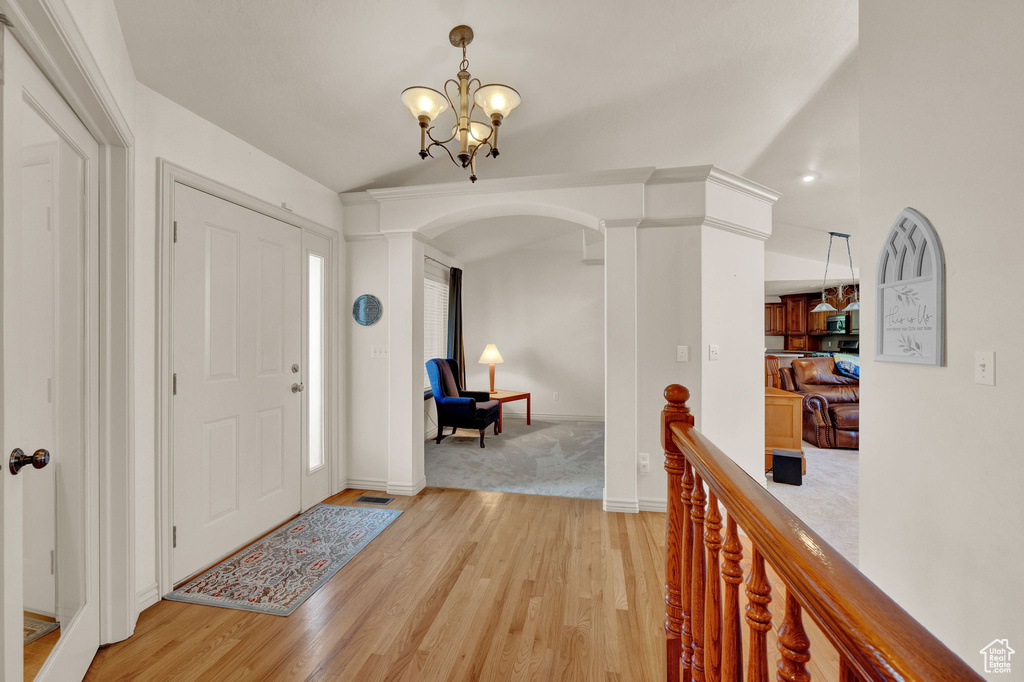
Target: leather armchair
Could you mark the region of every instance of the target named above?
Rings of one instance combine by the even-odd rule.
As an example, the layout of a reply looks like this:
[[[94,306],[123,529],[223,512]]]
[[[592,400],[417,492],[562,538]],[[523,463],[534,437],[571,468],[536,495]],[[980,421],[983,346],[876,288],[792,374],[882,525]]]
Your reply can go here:
[[[443,437],[443,428],[452,426],[452,434],[459,428],[467,428],[478,430],[480,434],[480,447],[484,449],[484,434],[488,425],[494,424],[494,431],[496,436],[500,405],[497,400],[490,400],[489,392],[474,392],[462,390],[455,377],[459,375],[457,362],[452,359],[432,359],[425,363],[436,407],[438,428],[435,443],[440,443]]]
[[[820,448],[859,448],[859,380],[838,373],[833,357],[813,357],[793,360],[791,372],[781,377],[784,390],[792,390],[805,395],[803,402],[803,439]],[[787,388],[791,381],[794,387]]]

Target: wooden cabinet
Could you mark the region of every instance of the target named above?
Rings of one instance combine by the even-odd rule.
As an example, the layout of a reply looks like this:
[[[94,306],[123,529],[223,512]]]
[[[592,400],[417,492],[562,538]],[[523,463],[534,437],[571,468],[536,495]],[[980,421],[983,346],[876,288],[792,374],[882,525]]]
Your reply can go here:
[[[784,335],[786,332],[785,317],[785,307],[783,303],[765,303],[765,335],[771,336]]]
[[[819,296],[817,299],[810,299],[808,303],[809,315],[809,328],[808,333],[812,335],[824,335],[828,333],[827,326],[827,318],[836,313],[828,312],[810,312],[823,301]]]
[[[802,441],[802,395],[770,387],[765,387],[765,472],[772,467],[772,450],[776,448],[800,452],[803,460]],[[806,459],[802,464],[802,473],[806,475]]]
[[[800,335],[807,334],[808,318],[808,297],[805,295],[796,295],[794,296],[783,296],[782,300],[785,307],[786,329],[786,335]]]

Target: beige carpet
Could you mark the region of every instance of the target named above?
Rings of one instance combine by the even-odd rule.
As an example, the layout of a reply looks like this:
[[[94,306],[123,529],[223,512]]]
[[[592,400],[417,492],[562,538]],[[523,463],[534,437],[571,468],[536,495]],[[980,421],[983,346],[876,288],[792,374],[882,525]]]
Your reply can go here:
[[[816,449],[804,442],[804,451],[807,462],[807,471],[801,486],[776,484],[768,474],[768,490],[819,535],[854,565],[858,565],[859,553],[859,479],[858,451],[835,449]]]

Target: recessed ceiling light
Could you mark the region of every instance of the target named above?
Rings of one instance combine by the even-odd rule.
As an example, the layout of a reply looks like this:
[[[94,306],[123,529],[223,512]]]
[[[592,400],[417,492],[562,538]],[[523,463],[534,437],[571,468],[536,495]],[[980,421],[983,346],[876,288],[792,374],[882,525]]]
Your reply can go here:
[[[820,174],[812,171],[807,173],[802,176],[802,181],[806,183],[812,182],[820,178]]]

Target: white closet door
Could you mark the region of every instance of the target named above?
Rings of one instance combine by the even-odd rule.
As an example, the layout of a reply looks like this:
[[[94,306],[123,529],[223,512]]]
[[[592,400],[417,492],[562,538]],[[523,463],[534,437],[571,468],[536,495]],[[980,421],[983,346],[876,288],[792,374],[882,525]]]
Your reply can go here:
[[[173,399],[173,517],[176,537],[172,573],[177,583],[244,545],[299,511],[300,499],[302,391],[301,346],[301,229],[177,183],[174,189],[174,215],[178,238],[174,245],[173,330],[172,365],[177,389]]]

